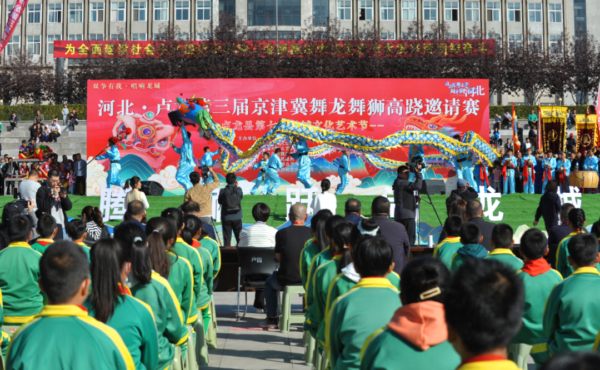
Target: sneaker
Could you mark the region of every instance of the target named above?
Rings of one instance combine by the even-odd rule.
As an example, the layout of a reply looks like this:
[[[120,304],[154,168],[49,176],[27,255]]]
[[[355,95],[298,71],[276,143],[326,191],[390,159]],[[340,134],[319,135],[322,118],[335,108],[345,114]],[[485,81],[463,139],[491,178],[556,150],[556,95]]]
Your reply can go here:
[[[270,329],[277,329],[278,327],[279,318],[267,318],[259,324],[260,327]]]

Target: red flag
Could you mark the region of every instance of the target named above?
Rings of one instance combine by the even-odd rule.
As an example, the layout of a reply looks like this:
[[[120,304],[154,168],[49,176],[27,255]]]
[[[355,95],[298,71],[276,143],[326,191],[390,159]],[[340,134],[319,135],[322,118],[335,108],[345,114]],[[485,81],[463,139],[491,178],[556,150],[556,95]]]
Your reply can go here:
[[[512,107],[513,128],[513,143],[514,151],[515,153],[519,151],[520,151],[521,144],[518,137],[517,124],[516,114],[514,104],[513,102]]]
[[[8,43],[27,5],[28,0],[17,0],[12,10],[8,16],[5,28],[3,32],[2,37],[0,41],[0,53],[2,52]]]

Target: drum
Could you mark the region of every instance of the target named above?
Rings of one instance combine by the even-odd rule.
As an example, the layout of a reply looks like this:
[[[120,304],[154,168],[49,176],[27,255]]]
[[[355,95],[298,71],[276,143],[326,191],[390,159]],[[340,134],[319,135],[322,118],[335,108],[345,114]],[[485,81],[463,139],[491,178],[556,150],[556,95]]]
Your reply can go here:
[[[569,185],[578,187],[582,189],[584,188],[589,189],[598,189],[599,177],[597,171],[579,171],[577,172],[572,172],[569,177]]]

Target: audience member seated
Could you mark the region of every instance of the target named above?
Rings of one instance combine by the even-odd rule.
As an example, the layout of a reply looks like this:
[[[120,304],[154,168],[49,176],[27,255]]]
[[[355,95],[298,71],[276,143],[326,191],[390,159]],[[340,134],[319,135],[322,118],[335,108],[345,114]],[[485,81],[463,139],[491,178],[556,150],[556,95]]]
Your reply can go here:
[[[449,214],[451,205],[455,200],[461,199],[467,202],[467,203],[471,201],[477,199],[478,195],[477,191],[471,187],[468,181],[460,178],[457,182],[457,189],[453,190],[450,195],[446,200],[446,205],[447,213]]]
[[[277,328],[279,320],[277,310],[277,292],[283,289],[288,285],[298,285],[302,283],[299,270],[300,254],[306,241],[312,237],[311,229],[303,225],[307,218],[307,210],[305,204],[297,203],[290,208],[289,219],[292,225],[277,232],[276,237],[275,251],[277,259],[279,262],[279,269],[272,274],[267,280],[265,284],[265,292],[267,316],[266,320],[260,323],[260,326],[264,328]]]
[[[515,256],[511,250],[514,244],[513,235],[513,229],[507,224],[502,223],[496,225],[493,230],[492,233],[491,245],[493,249],[485,259],[492,259],[500,261],[516,271],[520,270],[523,266],[523,261]]]
[[[477,225],[472,222],[462,223],[460,231],[460,240],[463,245],[452,257],[450,269],[453,273],[457,271],[460,266],[470,259],[482,259],[486,257],[488,253],[484,246],[480,244],[483,238]]]
[[[35,240],[31,240],[31,248],[37,251],[42,255],[48,247],[50,245],[54,242],[54,238],[58,230],[55,219],[51,215],[45,214],[39,219],[36,227],[39,237]]]
[[[137,200],[133,200],[127,204],[126,220],[130,220],[135,223],[139,225],[145,231],[145,224],[147,215],[145,210],[147,209],[141,201]]]
[[[351,198],[346,201],[345,206],[345,219],[355,225],[359,223],[363,219],[362,214],[362,206],[360,200],[353,198]]]
[[[335,194],[330,192],[329,191],[331,183],[329,179],[325,179],[321,181],[321,193],[315,193],[311,205],[312,210],[313,208],[313,213],[317,213],[320,209],[329,209],[335,216],[337,205],[337,199]]]
[[[548,234],[548,242],[549,252],[546,258],[552,267],[556,267],[556,254],[559,243],[571,233],[572,231],[569,225],[568,217],[569,213],[574,207],[574,205],[570,203],[565,203],[561,206],[560,213],[560,225],[554,226],[551,230],[547,230]]]
[[[578,234],[587,232],[584,227],[586,223],[586,217],[583,209],[574,208],[569,211],[568,218],[571,231],[559,244],[556,254],[556,268],[566,280],[574,271],[574,268],[569,259],[570,251],[567,246],[572,237]]]
[[[463,221],[461,217],[457,215],[450,215],[446,220],[444,224],[443,231],[446,236],[444,239],[437,244],[433,252],[433,257],[441,260],[449,270],[451,266],[452,258],[463,245],[460,240],[460,231]]]
[[[491,242],[491,236],[495,223],[488,222],[483,219],[483,210],[481,202],[477,200],[473,200],[467,203],[466,214],[468,221],[475,223],[478,227],[482,237],[483,237],[481,243],[488,251],[492,251]]]
[[[383,236],[391,245],[394,251],[394,261],[395,263],[394,270],[397,274],[401,275],[402,270],[408,261],[408,257],[410,256],[410,244],[408,235],[403,224],[389,219],[390,213],[390,203],[388,197],[378,196],[373,200],[371,212],[373,221],[376,221],[379,226]]]
[[[311,219],[311,232],[313,237],[306,242],[304,247],[301,252],[300,261],[300,272],[303,286],[308,290],[308,281],[309,271],[314,257],[326,249],[329,242],[325,235],[325,226],[327,219],[334,215],[328,209],[324,209],[313,215]]]
[[[84,243],[90,248],[95,242],[101,239],[106,239],[111,237],[110,233],[107,227],[102,220],[102,213],[98,207],[87,206],[83,208],[81,215],[81,220],[85,222],[86,226],[86,230],[87,234]]]
[[[200,218],[202,222],[202,226],[203,230],[205,230],[209,237],[215,240],[216,238],[214,229],[212,225],[212,217],[200,217],[200,206],[197,202],[189,200],[184,202],[182,206],[180,207],[184,215],[193,215]]]
[[[237,246],[240,247],[254,247],[275,248],[275,236],[278,230],[266,224],[270,215],[270,209],[268,205],[264,203],[256,203],[252,209],[252,215],[256,222],[255,224],[244,228],[240,234],[240,239]]]

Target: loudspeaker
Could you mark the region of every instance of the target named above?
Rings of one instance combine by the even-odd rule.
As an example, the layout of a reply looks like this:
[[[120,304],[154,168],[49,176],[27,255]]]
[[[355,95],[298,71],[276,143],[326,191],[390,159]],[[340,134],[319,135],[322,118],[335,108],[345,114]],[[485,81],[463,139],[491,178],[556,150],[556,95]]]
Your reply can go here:
[[[153,181],[142,181],[142,187],[141,189],[144,194],[148,196],[162,196],[164,192],[164,188],[163,187],[160,183]]]
[[[423,184],[421,189],[421,193],[432,195],[438,194],[442,194],[442,195],[446,193],[446,189],[445,182],[442,180],[423,180]]]

